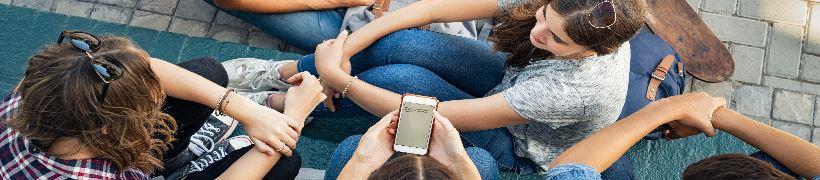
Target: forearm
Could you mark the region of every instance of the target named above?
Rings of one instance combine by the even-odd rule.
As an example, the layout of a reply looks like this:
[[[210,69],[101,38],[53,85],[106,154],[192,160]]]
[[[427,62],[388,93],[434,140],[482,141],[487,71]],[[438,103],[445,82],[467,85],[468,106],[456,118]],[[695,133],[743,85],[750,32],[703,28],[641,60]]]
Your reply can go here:
[[[228,90],[192,72],[165,61],[151,59],[151,65],[152,69],[159,78],[162,87],[167,96],[195,102],[215,109],[220,97]],[[224,109],[226,114],[243,123],[248,123],[243,120],[250,119],[248,116],[253,113],[247,113],[261,106],[242,96],[235,94]]]
[[[670,121],[659,112],[669,112],[662,110],[666,108],[661,104],[652,103],[641,110],[597,132],[571,147],[556,158],[550,165],[551,168],[562,164],[583,164],[588,165],[594,168],[599,172],[605,170],[621,157],[624,153],[644,136],[657,127]]]
[[[325,80],[332,88],[337,90],[340,93],[347,87],[346,97],[348,98],[368,112],[377,116],[383,116],[399,108],[401,101],[401,95],[369,84],[363,81],[359,80],[350,81],[353,77],[343,72],[339,69],[335,70],[327,70],[332,71],[324,76]],[[349,87],[346,86],[350,83]]]
[[[804,177],[812,177],[820,175],[820,150],[817,146],[798,137],[748,118],[734,111],[724,108],[720,108],[715,113],[713,119],[714,127],[727,132],[753,146],[770,155],[794,172]]]
[[[251,149],[230,166],[227,170],[220,175],[217,179],[261,179],[268,173],[283,155],[279,153],[275,153],[274,155],[269,155],[259,151],[255,148],[251,148]]]
[[[371,167],[359,160],[357,156],[354,155],[347,163],[342,170],[337,178],[339,180],[358,180],[367,179],[372,173],[376,169],[369,168]]]
[[[489,18],[499,14],[497,0],[435,0],[431,1],[420,1],[407,6],[395,11],[388,13],[384,16],[369,23],[349,36],[345,44],[344,53],[346,57],[350,57],[368,47],[379,39],[393,32],[404,29],[423,26],[431,23],[442,22],[456,22],[479,19]]]
[[[214,0],[214,3],[223,8],[257,13],[283,13],[312,10],[320,10],[336,8],[339,6],[329,0]]]

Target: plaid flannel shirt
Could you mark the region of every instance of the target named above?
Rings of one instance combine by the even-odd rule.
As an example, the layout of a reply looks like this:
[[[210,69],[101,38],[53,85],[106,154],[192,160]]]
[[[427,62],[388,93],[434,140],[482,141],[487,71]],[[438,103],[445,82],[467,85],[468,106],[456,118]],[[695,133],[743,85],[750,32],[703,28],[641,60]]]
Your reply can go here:
[[[131,168],[119,171],[114,168],[113,164],[104,159],[98,158],[75,160],[64,160],[60,159],[38,150],[31,146],[31,142],[22,136],[16,131],[7,127],[7,123],[16,112],[21,98],[16,90],[4,98],[0,104],[0,134],[0,175],[0,179],[148,179],[149,177],[142,172],[138,170]]]

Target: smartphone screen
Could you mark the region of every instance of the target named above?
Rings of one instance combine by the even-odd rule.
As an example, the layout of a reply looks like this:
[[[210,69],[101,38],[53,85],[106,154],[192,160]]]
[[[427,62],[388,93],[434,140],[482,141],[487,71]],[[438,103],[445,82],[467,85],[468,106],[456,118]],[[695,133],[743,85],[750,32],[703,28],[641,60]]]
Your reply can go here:
[[[438,103],[434,99],[428,99],[427,102],[418,102],[410,101],[406,98],[402,103],[402,108],[400,111],[400,118],[398,122],[398,127],[395,141],[395,145],[399,145],[423,149],[427,149],[430,134],[431,134],[433,119],[433,113],[436,107],[434,103]],[[411,97],[415,99],[419,97]]]

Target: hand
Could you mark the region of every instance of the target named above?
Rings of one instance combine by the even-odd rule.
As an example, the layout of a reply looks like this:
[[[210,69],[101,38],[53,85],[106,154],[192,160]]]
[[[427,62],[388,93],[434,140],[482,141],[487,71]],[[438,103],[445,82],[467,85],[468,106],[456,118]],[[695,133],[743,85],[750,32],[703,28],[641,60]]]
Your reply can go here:
[[[319,80],[314,76],[306,72],[302,72],[290,77],[287,81],[292,84],[298,85],[289,89],[284,102],[285,111],[300,114],[307,116],[318,104],[327,98],[322,92],[323,88]],[[299,133],[301,133],[301,126],[295,130]]]
[[[469,157],[462,143],[460,135],[448,119],[442,116],[436,111],[434,111],[434,120],[429,149],[429,156],[446,166],[450,171],[456,173],[461,172],[458,167],[458,163],[464,163],[464,159],[469,161]]]
[[[724,98],[717,98],[709,96],[707,93],[701,92],[697,93],[692,93],[671,97],[658,101],[660,103],[666,103],[672,108],[671,111],[675,120],[669,123],[668,124],[674,129],[664,132],[664,137],[668,140],[682,138],[698,134],[702,132],[711,137],[716,135],[716,131],[713,126],[711,120],[712,115],[716,109],[725,106],[726,102]]]
[[[332,3],[338,7],[347,7],[362,6],[366,6],[371,5],[376,1],[372,0],[332,0]]]
[[[247,133],[251,138],[258,150],[267,154],[272,155],[278,151],[286,156],[290,157],[293,154],[292,149],[295,149],[299,135],[295,129],[301,127],[298,122],[272,109],[256,104],[255,109],[256,110],[250,111],[256,113],[249,116],[250,117],[255,117],[244,122],[244,127]]]
[[[398,110],[395,110],[384,117],[374,125],[368,129],[368,130],[362,137],[352,159],[354,159],[359,163],[368,167],[371,172],[381,167],[395,152],[393,149],[393,144],[395,136],[398,118]]]
[[[343,46],[348,34],[348,31],[342,31],[336,39],[327,40],[316,47],[315,57],[317,70],[323,77],[327,77],[331,75],[331,71],[341,71],[347,74],[350,74],[349,62],[344,59],[348,59],[343,56]],[[324,93],[326,96],[332,98],[325,99],[324,104],[330,111],[335,112],[335,106],[333,103],[333,98],[340,98],[339,90],[332,88],[329,82],[323,82],[324,89]],[[326,79],[330,82],[331,78]],[[346,62],[344,66],[342,62]],[[349,68],[342,68],[347,67]]]

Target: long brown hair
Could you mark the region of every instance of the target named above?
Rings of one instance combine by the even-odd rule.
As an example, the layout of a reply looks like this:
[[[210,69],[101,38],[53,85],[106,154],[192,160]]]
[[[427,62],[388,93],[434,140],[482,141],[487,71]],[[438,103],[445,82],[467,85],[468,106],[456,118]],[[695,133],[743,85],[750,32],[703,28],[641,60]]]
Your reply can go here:
[[[68,44],[48,46],[42,49],[29,59],[26,75],[18,88],[21,95],[20,112],[9,122],[9,126],[31,141],[36,149],[45,150],[59,138],[75,138],[81,142],[83,146],[101,157],[110,161],[117,169],[134,168],[149,174],[160,167],[162,156],[167,149],[176,125],[172,117],[160,111],[165,96],[163,92],[158,78],[151,69],[148,55],[138,48],[129,40],[123,37],[105,36],[100,38],[101,46],[93,56],[106,56],[118,60],[123,66],[123,74],[121,78],[111,82],[104,102],[100,103],[96,97],[102,93],[103,83],[92,68],[90,59],[81,51]]]
[[[512,8],[509,14],[502,18],[500,24],[494,29],[494,33],[489,40],[493,42],[495,50],[510,53],[507,60],[509,66],[522,67],[528,65],[530,59],[551,57],[554,55],[548,51],[538,48],[531,44],[529,37],[530,31],[536,25],[535,13],[540,7],[549,5],[561,16],[565,18],[564,25],[565,30],[573,41],[580,45],[588,47],[600,55],[604,55],[614,52],[619,46],[633,37],[644,23],[644,9],[636,0],[612,0],[616,10],[617,22],[608,28],[595,28],[590,25],[587,19],[588,13],[603,0],[534,0],[530,3],[523,3]]]
[[[448,179],[456,179],[456,176],[443,165],[434,159],[428,156],[422,156],[411,154],[405,154],[387,162],[383,166],[372,173],[368,179],[373,180],[412,180],[435,179],[447,180]]]

